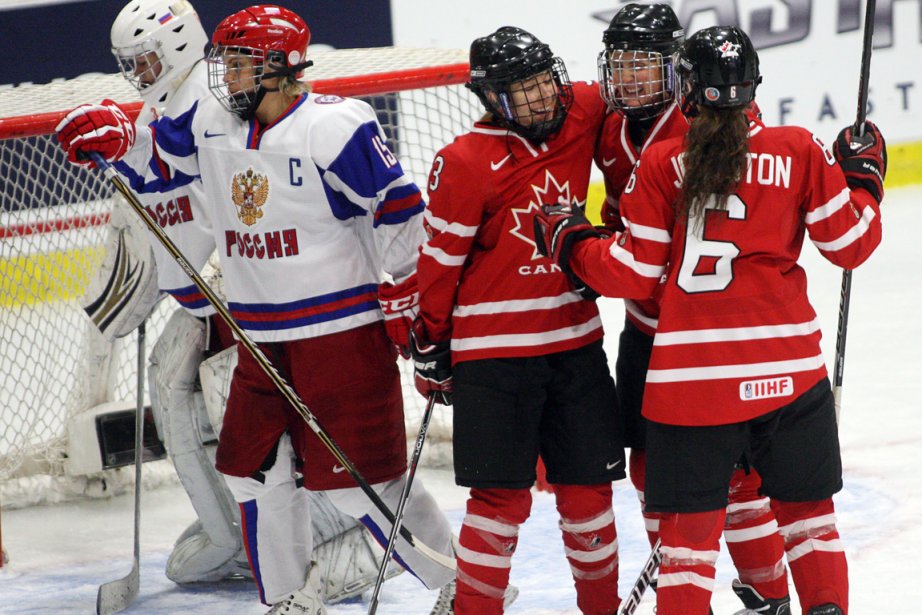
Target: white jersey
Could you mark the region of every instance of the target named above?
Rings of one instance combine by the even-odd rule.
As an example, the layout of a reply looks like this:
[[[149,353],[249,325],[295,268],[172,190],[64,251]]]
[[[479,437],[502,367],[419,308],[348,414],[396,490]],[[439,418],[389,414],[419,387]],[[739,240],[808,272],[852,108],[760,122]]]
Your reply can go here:
[[[178,178],[200,176],[204,185],[231,313],[255,341],[270,342],[316,337],[355,328],[382,319],[376,293],[384,272],[399,282],[414,272],[423,233],[421,215],[425,206],[419,191],[384,144],[385,137],[372,108],[364,102],[327,95],[303,94],[271,125],[263,126],[256,120],[246,122],[222,108],[215,99],[203,99],[180,116],[161,118],[139,132],[137,142],[125,161],[134,168],[157,173],[157,179],[169,184]]]
[[[204,201],[205,195],[201,182],[197,177],[177,174],[168,185],[158,180],[148,181],[125,164],[116,163],[115,167],[128,179],[144,207],[170,238],[196,271],[200,271],[216,248]],[[215,310],[176,261],[157,240],[151,237],[156,264],[158,287],[171,295],[192,314],[202,317],[214,314]],[[212,97],[209,91],[207,65],[201,60],[192,69],[161,114],[146,104],[135,123],[140,127],[146,126],[160,115],[171,116],[186,110],[203,97]]]

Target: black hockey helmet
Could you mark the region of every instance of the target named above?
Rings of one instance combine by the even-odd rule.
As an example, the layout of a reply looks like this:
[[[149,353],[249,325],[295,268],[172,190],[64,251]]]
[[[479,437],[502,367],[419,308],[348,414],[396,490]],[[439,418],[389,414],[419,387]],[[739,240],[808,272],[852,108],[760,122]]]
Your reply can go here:
[[[672,55],[677,51],[684,40],[684,30],[672,8],[667,3],[643,4],[630,3],[616,13],[603,34],[604,48],[598,58],[600,92],[609,107],[617,110],[632,118],[641,119],[660,115],[675,98],[675,84]],[[641,70],[659,67],[658,79],[641,78]]]
[[[554,55],[549,46],[525,30],[516,27],[504,26],[487,36],[473,40],[470,50],[470,81],[466,86],[478,96],[484,106],[500,124],[528,139],[541,142],[561,129],[572,100],[572,89],[563,61]],[[555,91],[551,95],[544,92],[529,94],[521,89],[521,82],[546,72],[553,81]],[[522,121],[522,116],[531,120],[533,114],[548,109],[551,116],[537,121]],[[520,88],[520,102],[517,108],[512,96],[516,87]],[[532,88],[539,91],[543,88]]]
[[[721,108],[748,106],[754,98],[757,87],[761,82],[758,55],[749,37],[738,27],[716,26],[699,31],[688,39],[677,54],[677,75],[680,83],[682,112],[689,117],[695,115],[698,106]]]

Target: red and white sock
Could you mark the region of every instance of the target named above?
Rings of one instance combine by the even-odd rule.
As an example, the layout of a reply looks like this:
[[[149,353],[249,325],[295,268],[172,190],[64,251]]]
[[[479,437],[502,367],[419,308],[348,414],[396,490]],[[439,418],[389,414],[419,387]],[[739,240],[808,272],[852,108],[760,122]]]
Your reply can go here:
[[[784,543],[778,531],[778,526],[768,498],[758,494],[762,478],[753,470],[748,473],[737,469],[731,480],[724,538],[742,583],[750,585],[764,598],[773,599],[784,598],[789,594],[787,572],[784,560]]]
[[[456,551],[457,563],[457,589],[454,608],[455,615],[501,615],[503,611],[503,596],[509,581],[512,557],[517,545],[519,528],[530,514],[532,499],[530,489],[471,489]]]
[[[577,594],[577,604],[581,612],[587,615],[615,615],[620,604],[618,593],[618,574],[619,558],[617,537],[612,506],[612,490],[611,483],[595,485],[566,485],[556,484],[554,488],[565,550],[570,566]]]
[[[821,501],[792,503],[773,500],[772,504],[783,540],[791,573],[802,608],[806,612],[812,607],[832,603],[841,608],[844,614],[848,614],[848,568],[844,549],[837,530],[833,503],[831,497]]]

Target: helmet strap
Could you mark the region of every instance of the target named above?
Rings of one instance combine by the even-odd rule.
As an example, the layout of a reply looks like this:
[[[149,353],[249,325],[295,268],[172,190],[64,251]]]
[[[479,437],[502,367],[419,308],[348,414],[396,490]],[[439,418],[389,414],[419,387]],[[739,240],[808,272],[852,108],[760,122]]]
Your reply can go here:
[[[497,92],[497,94],[501,110],[505,119],[510,122],[514,122],[516,119],[511,107],[509,94],[504,91]]]
[[[307,61],[286,67],[281,67],[270,73],[264,73],[261,78],[263,79],[290,76],[294,75],[303,70],[313,65],[313,61],[307,60]],[[276,89],[268,91],[278,91]]]

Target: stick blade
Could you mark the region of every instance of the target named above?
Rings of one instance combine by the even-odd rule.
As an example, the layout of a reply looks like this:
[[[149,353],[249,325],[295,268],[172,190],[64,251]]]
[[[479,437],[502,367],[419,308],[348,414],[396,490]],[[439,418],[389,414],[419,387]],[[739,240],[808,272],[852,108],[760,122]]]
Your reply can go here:
[[[98,589],[97,600],[97,615],[110,615],[125,610],[133,601],[139,593],[139,569],[135,566],[127,576],[120,579],[102,584]]]

